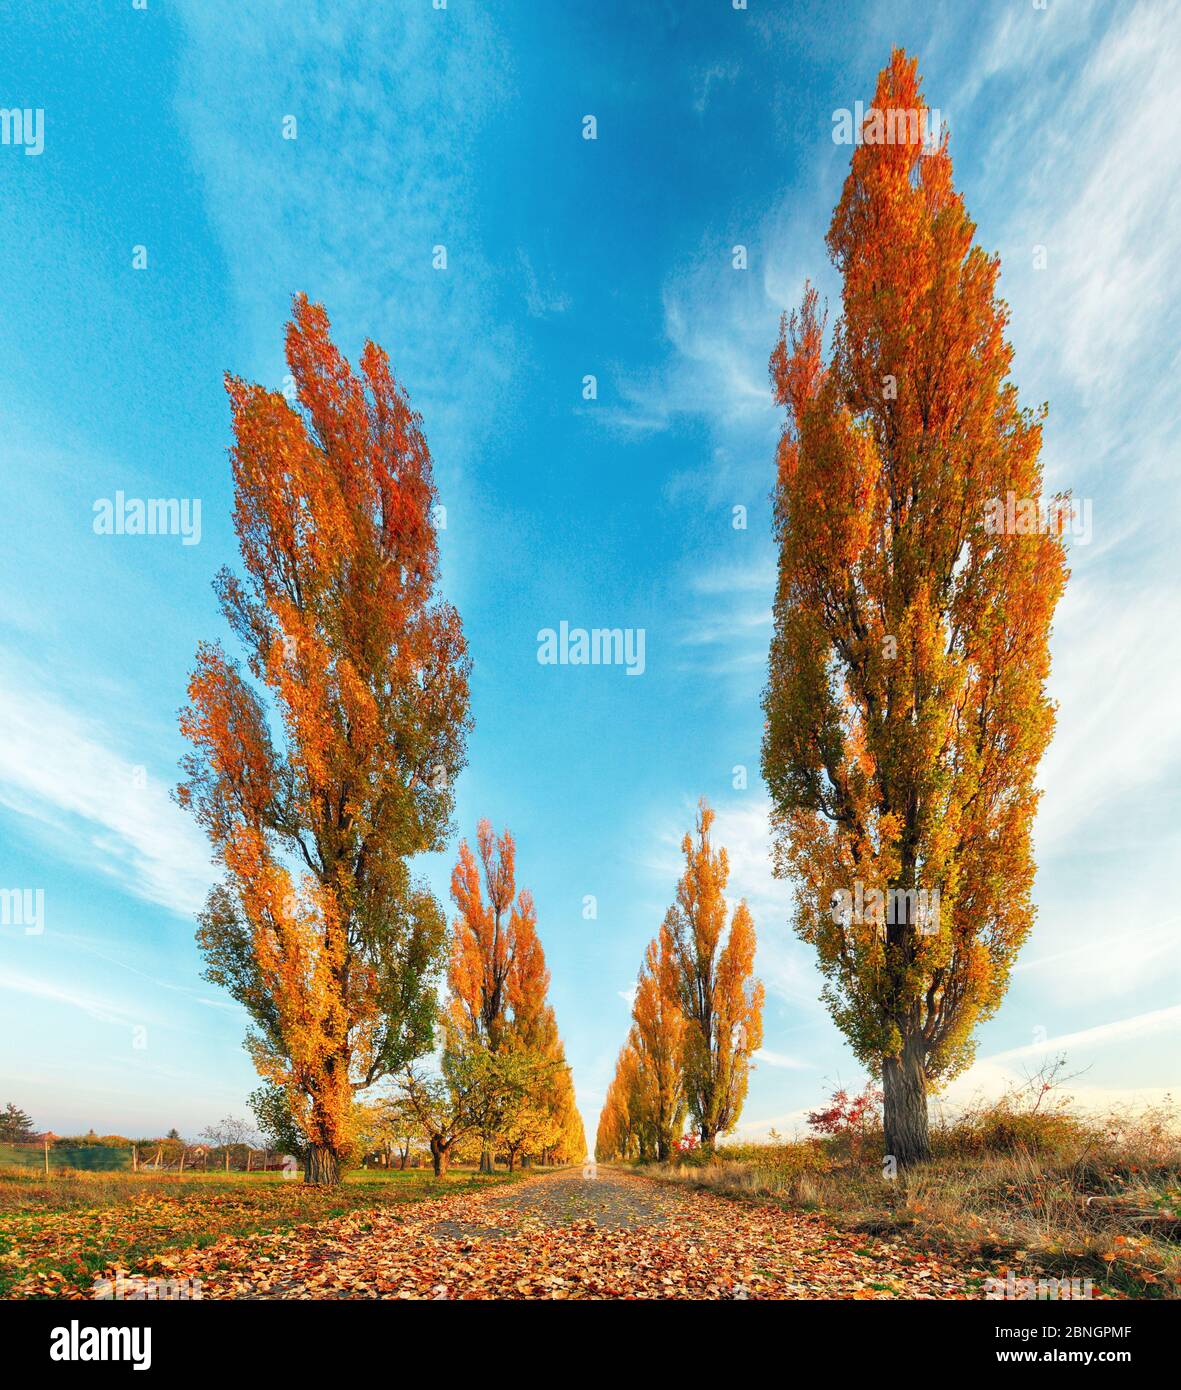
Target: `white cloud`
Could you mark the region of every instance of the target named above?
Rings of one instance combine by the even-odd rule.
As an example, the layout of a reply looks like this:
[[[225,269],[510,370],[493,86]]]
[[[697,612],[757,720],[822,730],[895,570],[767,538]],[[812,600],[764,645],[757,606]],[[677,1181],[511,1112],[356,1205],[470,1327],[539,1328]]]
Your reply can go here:
[[[6,968],[0,978],[0,990],[35,999],[44,1003],[55,1004],[78,1010],[98,1022],[121,1026],[142,1025],[149,1020],[141,1007],[130,1010],[111,1000],[69,987],[27,976]]]
[[[479,138],[511,88],[511,55],[496,36],[494,22],[478,6],[445,15],[426,6],[322,6],[289,24],[232,0],[188,0],[179,7],[186,38],[177,85],[179,111],[242,312],[253,326],[259,357],[280,376],[281,325],[288,293],[302,289],[325,304],[342,347],[354,358],[364,334],[381,343],[424,418],[435,458],[452,465],[469,458],[485,431],[504,426],[492,404],[509,377],[516,351],[512,328],[493,314],[490,289],[499,272],[486,261],[474,192],[480,173]],[[297,118],[296,139],[283,139],[282,122],[288,114]],[[447,269],[433,266],[434,247],[446,247]]]
[[[776,1068],[795,1070],[802,1070],[811,1069],[812,1064],[783,1053],[764,1048],[760,1048],[753,1054],[755,1061]]]
[[[1030,1058],[1048,1057],[1064,1053],[1068,1055],[1079,1052],[1089,1052],[1118,1043],[1164,1033],[1175,1033],[1181,1030],[1181,1005],[1175,1005],[1027,1044],[994,1054],[986,1060],[994,1064]]]
[[[1168,589],[1123,582],[1108,569],[1104,575],[1077,574],[1068,586],[1056,617],[1049,691],[1060,707],[1055,735],[1040,770],[1039,782],[1045,789],[1037,824],[1037,846],[1050,850],[1086,828],[1090,842],[1104,830],[1095,823],[1106,816],[1109,826],[1113,806],[1128,794],[1170,784],[1181,758],[1181,723],[1175,718],[1181,685],[1181,652],[1166,635],[1181,626],[1181,586]]]
[[[138,786],[133,759],[118,751],[116,738],[108,729],[68,708],[31,673],[6,660],[0,672],[0,803],[64,848],[72,857],[110,876],[131,894],[189,916],[200,906],[213,876],[208,848],[196,825],[170,801],[166,787],[158,778],[148,777]]]

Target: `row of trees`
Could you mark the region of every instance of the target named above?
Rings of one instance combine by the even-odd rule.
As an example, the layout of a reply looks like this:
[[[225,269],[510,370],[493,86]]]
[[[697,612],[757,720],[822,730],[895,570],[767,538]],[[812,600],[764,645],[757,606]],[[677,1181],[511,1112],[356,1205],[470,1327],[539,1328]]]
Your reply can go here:
[[[483,1172],[491,1172],[498,1155],[511,1171],[520,1162],[579,1162],[586,1154],[585,1135],[548,990],[550,980],[530,892],[516,889],[515,845],[508,830],[497,837],[486,819],[478,825],[475,854],[463,840],[452,879],[452,895],[458,910],[450,933],[445,1000],[437,1021],[438,1050],[426,1065],[412,1059],[370,1099],[355,1097],[342,1133],[347,1137],[338,1157],[374,1155],[387,1166],[405,1167],[412,1151],[427,1150],[437,1175],[445,1173],[454,1155],[474,1153]],[[284,1088],[263,1086],[252,1099],[265,1134],[286,1151],[306,1156],[306,1146]]]
[[[632,1027],[618,1059],[599,1122],[594,1153],[599,1161],[633,1157],[667,1160],[689,1117],[702,1144],[709,1145],[736,1125],[745,1099],[753,1057],[762,1042],[763,986],[753,975],[756,940],[753,919],[744,900],[729,913],[724,895],[730,872],[726,850],[713,848],[711,837],[714,814],[703,799],[696,819],[696,839],[687,834],[681,844],[686,866],[657,937],[647,947],[635,988]]]
[[[233,425],[234,519],[244,574],[223,570],[214,585],[225,617],[246,654],[246,672],[215,643],[200,646],[180,727],[190,744],[177,796],[203,826],[225,871],[200,916],[199,938],[210,981],[226,988],[251,1016],[248,1048],[264,1083],[251,1099],[261,1127],[280,1147],[303,1156],[308,1182],[334,1184],[357,1142],[358,1100],[384,1081],[427,1131],[440,1169],[462,1134],[479,1131],[488,1167],[494,1143],[517,1155],[577,1155],[580,1125],[546,989],[548,981],[528,894],[514,900],[512,841],[481,825],[477,843],[490,901],[481,900],[477,860],[464,845],[453,886],[459,912],[449,953],[445,912],[410,867],[415,855],[444,848],[451,830],[454,780],[466,761],[470,664],[459,616],[439,595],[432,462],[420,425],[382,350],[367,342],[356,373],[333,344],[325,310],[298,295],[285,340],[291,397],[227,375]],[[438,1075],[418,1068],[439,1042]],[[445,969],[450,995],[440,1008],[439,987]]]
[[[1051,620],[1067,578],[1062,530],[989,525],[996,498],[1041,502],[1041,417],[1018,405],[997,258],[982,251],[953,179],[946,137],[932,147],[915,62],[898,50],[881,74],[867,124],[903,111],[903,138],[859,140],[827,244],[843,280],[841,315],[826,349],[826,319],[810,286],[771,356],[772,387],[788,416],[777,456],[775,523],[779,557],[761,765],[772,798],[775,872],[795,883],[797,933],[817,950],[829,1008],[860,1059],[883,1081],[886,1148],[902,1165],[928,1156],[927,1090],[971,1060],[973,1026],[998,1008],[1015,955],[1032,926],[1034,776],[1055,718],[1046,690]],[[228,988],[254,1020],[248,1043],[262,1077],[264,1110],[305,1147],[309,1180],[333,1183],[350,1148],[355,1095],[397,1076],[405,1100],[442,1119],[443,1096],[486,1146],[515,1130],[510,1097],[565,1068],[537,1021],[517,1024],[504,951],[523,908],[502,897],[503,851],[481,861],[490,901],[464,922],[441,1020],[442,1075],[430,1082],[413,1067],[435,1044],[447,927],[441,907],[410,869],[414,856],[446,845],[469,726],[468,654],[457,612],[439,596],[434,484],[427,442],[383,351],[367,343],[357,373],[333,346],[324,310],[298,296],[286,339],[293,397],[230,377],[235,518],[245,575],[223,571],[216,584],[223,611],[247,655],[248,678],[217,644],[200,647],[181,726],[192,747],[178,794],[206,829],[226,874],[209,896],[199,934],[211,980]],[[714,954],[695,899],[680,901],[645,960],[635,1025],[614,1089],[603,1152],[666,1149],[684,1106],[707,1143],[735,1120],[750,1061],[716,1032]],[[859,888],[905,908],[846,920],[831,911],[833,896]],[[480,879],[470,854],[457,871],[464,902]],[[919,893],[938,896],[937,920],[912,912]],[[731,1036],[753,1037],[756,1009]],[[441,1150],[455,1125],[435,1124]],[[480,954],[479,986],[465,973]]]
[[[861,1062],[883,1083],[885,1150],[902,1166],[929,1158],[928,1092],[971,1062],[973,1027],[998,1009],[1014,959],[1033,924],[1035,776],[1055,723],[1047,688],[1051,623],[1067,579],[1062,495],[1051,509],[1059,524],[1006,529],[992,520],[1006,498],[1042,515],[1041,431],[1045,412],[1021,408],[1012,378],[1007,307],[998,295],[1000,260],[973,243],[975,227],[953,183],[946,131],[930,130],[915,61],[896,49],[879,80],[827,238],[842,283],[841,314],[830,335],[816,291],[807,285],[800,311],[784,318],[770,364],[774,395],[787,417],[777,453],[774,521],[779,553],[761,768],[771,795],[774,871],[795,885],[797,933],[817,951],[827,1006]],[[662,1090],[649,1038],[668,1032],[658,1052],[670,1053],[678,1026],[644,1005],[622,1056],[599,1130],[603,1154],[666,1149],[682,1101],[672,1072]],[[834,912],[835,894],[890,903],[885,914]],[[645,970],[657,980],[675,952],[661,938]],[[901,138],[879,132],[906,116]]]

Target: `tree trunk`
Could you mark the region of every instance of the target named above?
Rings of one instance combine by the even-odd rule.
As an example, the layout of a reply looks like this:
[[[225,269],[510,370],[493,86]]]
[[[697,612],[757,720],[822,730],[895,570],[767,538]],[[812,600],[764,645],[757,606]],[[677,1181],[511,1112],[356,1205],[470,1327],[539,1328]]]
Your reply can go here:
[[[489,1149],[484,1148],[481,1152],[479,1171],[483,1174],[489,1174],[494,1171],[494,1167],[492,1155]]]
[[[930,1150],[927,1099],[927,1080],[924,1067],[921,1040],[910,1038],[905,1041],[900,1057],[884,1057],[882,1071],[884,1099],[884,1132],[886,1158],[893,1157],[899,1168],[930,1160]]]
[[[340,1181],[339,1163],[335,1154],[327,1147],[316,1145],[309,1148],[305,1161],[305,1182],[312,1185],[328,1187],[338,1185]]]
[[[450,1145],[443,1145],[436,1136],[431,1136],[430,1141],[430,1149],[435,1177],[441,1177],[446,1173],[449,1161],[450,1151]]]

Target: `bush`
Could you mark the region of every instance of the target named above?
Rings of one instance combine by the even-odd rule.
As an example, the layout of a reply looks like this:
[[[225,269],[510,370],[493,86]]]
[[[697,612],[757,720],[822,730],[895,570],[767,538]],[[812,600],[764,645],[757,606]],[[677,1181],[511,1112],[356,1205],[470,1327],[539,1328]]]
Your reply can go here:
[[[746,1164],[783,1178],[790,1178],[807,1173],[826,1173],[832,1168],[831,1158],[824,1144],[816,1139],[796,1142],[779,1142],[760,1144],[727,1144],[717,1149],[717,1157],[721,1162]]]
[[[1011,1154],[1022,1151],[1052,1158],[1067,1158],[1079,1154],[1091,1144],[1098,1143],[1101,1137],[1097,1128],[1082,1118],[1061,1109],[1045,1111],[1022,1111],[1003,1101],[992,1106],[968,1112],[947,1125],[933,1127],[931,1136],[933,1157],[973,1157],[988,1154]]]

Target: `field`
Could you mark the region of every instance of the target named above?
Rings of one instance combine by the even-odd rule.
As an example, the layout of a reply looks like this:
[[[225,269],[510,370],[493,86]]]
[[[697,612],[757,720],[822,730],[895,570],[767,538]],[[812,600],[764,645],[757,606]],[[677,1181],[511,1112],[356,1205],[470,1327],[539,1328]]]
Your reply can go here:
[[[275,1173],[185,1174],[78,1173],[54,1175],[48,1180],[24,1169],[0,1169],[0,1298],[90,1296],[96,1280],[114,1270],[135,1270],[151,1266],[156,1273],[181,1264],[187,1252],[199,1252],[229,1237],[244,1237],[319,1225],[358,1211],[374,1212],[513,1182],[517,1175],[482,1176],[458,1169],[439,1180],[427,1169],[353,1172],[335,1191],[323,1192]]]

